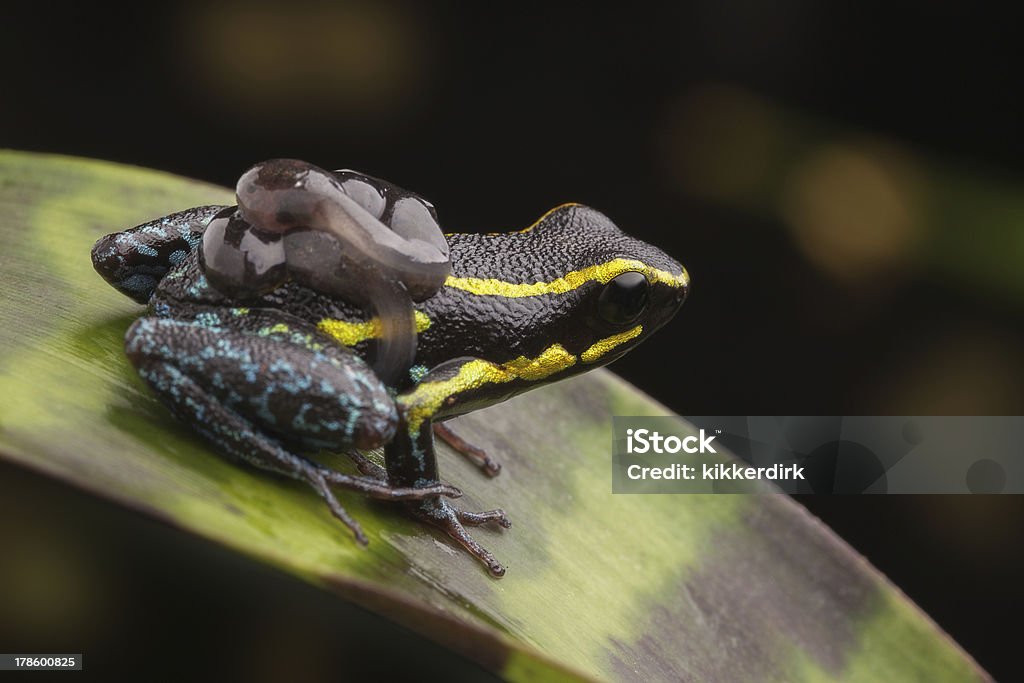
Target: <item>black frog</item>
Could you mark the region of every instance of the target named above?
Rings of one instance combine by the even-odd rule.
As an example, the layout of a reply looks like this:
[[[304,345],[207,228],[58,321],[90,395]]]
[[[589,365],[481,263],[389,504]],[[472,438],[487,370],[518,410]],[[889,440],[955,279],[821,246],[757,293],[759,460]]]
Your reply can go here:
[[[246,211],[245,196],[238,207],[207,206],[190,209],[100,239],[91,252],[96,269],[109,283],[149,308],[126,332],[126,352],[132,364],[166,405],[229,457],[308,482],[362,544],[367,538],[334,496],[332,486],[353,490],[378,498],[403,501],[415,514],[441,528],[499,577],[505,568],[467,533],[466,527],[490,523],[511,526],[502,510],[468,513],[451,502],[461,492],[439,480],[434,449],[435,433],[492,475],[499,471],[495,459],[449,432],[442,421],[612,362],[673,318],[686,297],[690,279],[681,265],[658,249],[624,233],[599,211],[575,203],[558,206],[524,231],[496,234],[441,234],[432,204],[384,181],[349,171],[328,174],[347,199],[325,189],[327,208],[311,209],[301,193],[318,191],[312,181],[289,186],[298,203],[263,203],[262,186],[248,202],[264,211]],[[402,240],[387,259],[374,252],[374,244],[350,247],[344,232],[358,229],[361,221],[396,233]],[[348,451],[362,474],[349,475],[324,467],[307,454],[320,449]],[[356,450],[384,446],[385,468],[379,467]]]

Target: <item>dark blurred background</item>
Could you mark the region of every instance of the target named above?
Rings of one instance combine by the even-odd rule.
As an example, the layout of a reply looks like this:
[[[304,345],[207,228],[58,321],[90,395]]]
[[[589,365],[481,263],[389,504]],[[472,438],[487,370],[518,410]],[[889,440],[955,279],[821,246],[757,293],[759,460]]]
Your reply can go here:
[[[615,369],[681,414],[1024,414],[1024,97],[1018,23],[960,5],[707,0],[654,7],[553,7],[504,14],[479,7],[379,1],[275,4],[247,1],[101,10],[91,4],[7,3],[0,26],[4,76],[0,113],[0,146],[95,157],[153,167],[229,186],[255,160],[285,155],[386,177],[435,201],[447,230],[518,230],[558,202],[579,201],[602,209],[624,228],[678,256],[693,275],[694,291],[680,318]],[[254,680],[274,679],[270,643],[340,674],[361,650],[385,672],[407,664],[372,649],[388,633],[433,663],[452,656],[310,588],[144,520],[126,521],[112,507],[6,466],[0,470],[0,528],[6,537],[0,573],[0,649],[84,649],[91,660],[122,658],[122,641],[153,656],[165,647],[193,647],[223,672],[249,670]],[[1019,497],[802,497],[802,501],[911,596],[997,678],[1013,679],[1024,594],[1024,501]],[[67,596],[51,614],[37,614],[17,579],[20,570]],[[35,557],[52,551],[47,535],[78,541],[61,558]],[[61,566],[49,580],[26,567]],[[456,660],[470,680],[481,673]],[[83,528],[67,528],[69,513]]]

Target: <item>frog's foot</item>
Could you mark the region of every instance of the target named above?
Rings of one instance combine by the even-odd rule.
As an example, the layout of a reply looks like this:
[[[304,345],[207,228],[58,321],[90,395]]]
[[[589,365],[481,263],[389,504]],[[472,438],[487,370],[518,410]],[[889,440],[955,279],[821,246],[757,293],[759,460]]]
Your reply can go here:
[[[330,485],[340,486],[347,489],[360,492],[372,498],[386,500],[423,500],[439,496],[459,497],[463,494],[457,488],[438,482],[437,485],[418,488],[406,487],[394,487],[377,479],[347,475],[306,461],[300,461],[301,465],[298,473],[320,496],[326,503],[332,514],[351,530],[357,542],[365,546],[368,541],[359,524],[347,512],[334,495]]]
[[[499,509],[482,512],[470,512],[461,510],[444,498],[435,497],[414,505],[414,510],[418,517],[441,529],[451,538],[457,542],[487,567],[488,571],[496,578],[505,575],[505,567],[487,550],[476,541],[466,530],[467,526],[472,527],[495,523],[506,529],[511,527],[511,523],[503,510]]]
[[[484,450],[471,444],[458,435],[445,424],[437,422],[433,424],[434,435],[441,439],[457,452],[481,469],[483,473],[490,477],[496,477],[501,470],[501,464]]]
[[[368,540],[359,523],[351,517],[335,496],[328,483],[326,476],[314,469],[307,477],[308,482],[326,503],[333,516],[343,523],[353,534],[356,542],[363,546],[368,545]]]

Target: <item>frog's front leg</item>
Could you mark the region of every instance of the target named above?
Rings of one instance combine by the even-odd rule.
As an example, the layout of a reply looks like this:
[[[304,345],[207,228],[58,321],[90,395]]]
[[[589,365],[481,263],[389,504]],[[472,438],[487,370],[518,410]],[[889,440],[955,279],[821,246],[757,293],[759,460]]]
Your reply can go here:
[[[428,488],[396,487],[376,478],[354,476],[331,470],[296,453],[294,449],[328,449],[373,448],[389,439],[397,424],[397,412],[385,388],[360,358],[300,324],[260,324],[257,313],[238,315],[226,311],[200,313],[193,321],[148,317],[136,321],[126,333],[126,354],[146,382],[175,413],[232,458],[307,482],[327,503],[332,513],[352,530],[359,543],[367,543],[362,530],[335,498],[331,485],[357,491],[375,498],[393,500],[460,495],[457,489],[436,482]]]
[[[466,357],[446,362],[434,368],[414,387],[397,397],[398,425],[395,435],[384,450],[388,477],[392,485],[406,487],[434,487],[439,482],[433,439],[433,420],[456,414],[472,403],[478,391],[484,389],[498,377],[506,376],[499,366],[484,360]],[[410,504],[420,517],[439,527],[485,565],[493,576],[501,577],[506,571],[493,555],[472,538],[465,527],[494,523],[508,529],[511,525],[503,510],[497,509],[478,513],[463,511],[441,497],[434,496]]]

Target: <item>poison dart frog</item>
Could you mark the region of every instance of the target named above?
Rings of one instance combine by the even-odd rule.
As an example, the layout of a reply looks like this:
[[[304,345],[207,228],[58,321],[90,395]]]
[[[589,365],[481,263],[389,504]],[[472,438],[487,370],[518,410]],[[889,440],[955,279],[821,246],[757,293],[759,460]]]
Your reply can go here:
[[[498,577],[506,573],[502,564],[470,535],[466,528],[488,524],[511,527],[503,510],[463,511],[452,501],[462,493],[439,479],[433,438],[442,438],[492,477],[501,469],[494,458],[453,434],[443,421],[615,361],[669,321],[684,303],[690,283],[686,269],[660,250],[623,232],[601,212],[575,203],[551,209],[527,229],[509,233],[441,234],[432,204],[385,181],[351,171],[319,172],[309,165],[266,162],[259,176],[243,176],[238,188],[239,206],[200,206],[102,237],[91,250],[94,267],[106,281],[148,309],[126,332],[125,353],[144,381],[174,413],[212,443],[223,456],[307,482],[362,545],[367,537],[334,496],[335,487],[405,504],[414,514],[440,528]],[[310,455],[321,449],[347,452],[360,474],[347,474],[324,466]],[[358,452],[384,446],[384,468]]]

